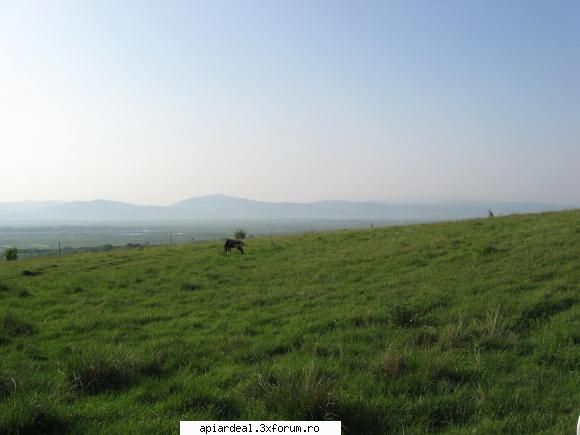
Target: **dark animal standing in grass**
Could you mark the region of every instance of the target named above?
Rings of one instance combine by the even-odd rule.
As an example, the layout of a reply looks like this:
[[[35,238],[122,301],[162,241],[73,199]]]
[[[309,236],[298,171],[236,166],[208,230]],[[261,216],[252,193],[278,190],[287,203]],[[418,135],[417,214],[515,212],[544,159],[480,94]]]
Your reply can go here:
[[[244,252],[242,246],[245,246],[245,244],[242,240],[227,239],[224,245],[224,252],[226,253],[231,252],[232,248],[235,248],[240,251],[240,252],[243,256]]]

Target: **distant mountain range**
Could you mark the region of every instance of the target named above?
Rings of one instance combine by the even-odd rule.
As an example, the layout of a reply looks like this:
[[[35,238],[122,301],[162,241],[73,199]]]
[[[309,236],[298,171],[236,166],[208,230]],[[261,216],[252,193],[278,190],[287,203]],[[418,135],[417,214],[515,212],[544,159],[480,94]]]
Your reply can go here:
[[[428,221],[458,219],[487,216],[488,209],[492,209],[496,215],[539,212],[569,208],[562,205],[539,203],[457,201],[434,204],[400,203],[381,201],[322,201],[310,203],[267,202],[238,198],[219,194],[187,199],[171,206],[144,206],[105,200],[62,202],[57,201],[0,203],[0,224],[35,223],[49,222],[54,223],[111,221],[153,221],[255,219],[302,219],[401,220]]]

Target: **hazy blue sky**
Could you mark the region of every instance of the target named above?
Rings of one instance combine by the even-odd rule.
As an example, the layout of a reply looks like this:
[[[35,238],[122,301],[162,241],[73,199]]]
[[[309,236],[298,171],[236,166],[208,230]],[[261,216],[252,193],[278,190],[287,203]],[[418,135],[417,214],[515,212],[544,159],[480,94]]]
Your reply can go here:
[[[219,192],[262,200],[307,201],[322,199],[375,199],[410,200],[471,199],[528,200],[580,203],[580,1],[487,0],[403,1],[125,1],[46,1],[0,0],[0,201],[58,199],[63,200],[104,198],[139,203],[168,204],[187,197]]]

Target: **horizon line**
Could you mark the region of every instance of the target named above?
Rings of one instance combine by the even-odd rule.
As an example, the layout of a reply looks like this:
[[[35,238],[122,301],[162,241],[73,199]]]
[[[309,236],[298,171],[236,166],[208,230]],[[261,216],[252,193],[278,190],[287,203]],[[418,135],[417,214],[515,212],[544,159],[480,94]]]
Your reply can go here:
[[[56,199],[42,200],[31,199],[12,201],[0,201],[0,205],[32,203],[56,203],[53,205],[77,203],[84,203],[105,202],[144,207],[158,207],[163,208],[172,207],[186,201],[199,199],[216,198],[220,197],[230,199],[275,204],[299,204],[306,205],[324,202],[374,203],[406,204],[415,205],[437,205],[453,203],[479,203],[502,204],[532,204],[556,206],[572,206],[576,207],[580,206],[580,202],[529,200],[484,199],[441,199],[437,200],[411,199],[404,200],[398,199],[365,199],[361,200],[343,199],[321,199],[313,201],[269,201],[250,198],[221,193],[213,193],[204,195],[194,196],[190,196],[169,204],[162,205],[146,203],[137,203],[129,201],[108,199],[100,197],[94,199],[84,200],[79,199],[67,200],[60,200]]]

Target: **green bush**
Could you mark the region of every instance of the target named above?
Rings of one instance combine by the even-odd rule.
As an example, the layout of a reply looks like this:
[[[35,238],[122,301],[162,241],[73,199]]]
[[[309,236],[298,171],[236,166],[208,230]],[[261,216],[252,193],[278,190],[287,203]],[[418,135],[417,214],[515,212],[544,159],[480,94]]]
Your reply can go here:
[[[5,251],[5,257],[7,261],[16,261],[18,258],[18,251],[16,247],[10,247],[12,248],[7,248]]]
[[[242,240],[245,239],[247,234],[245,230],[241,229],[237,229],[234,234],[234,238],[238,240]]]

